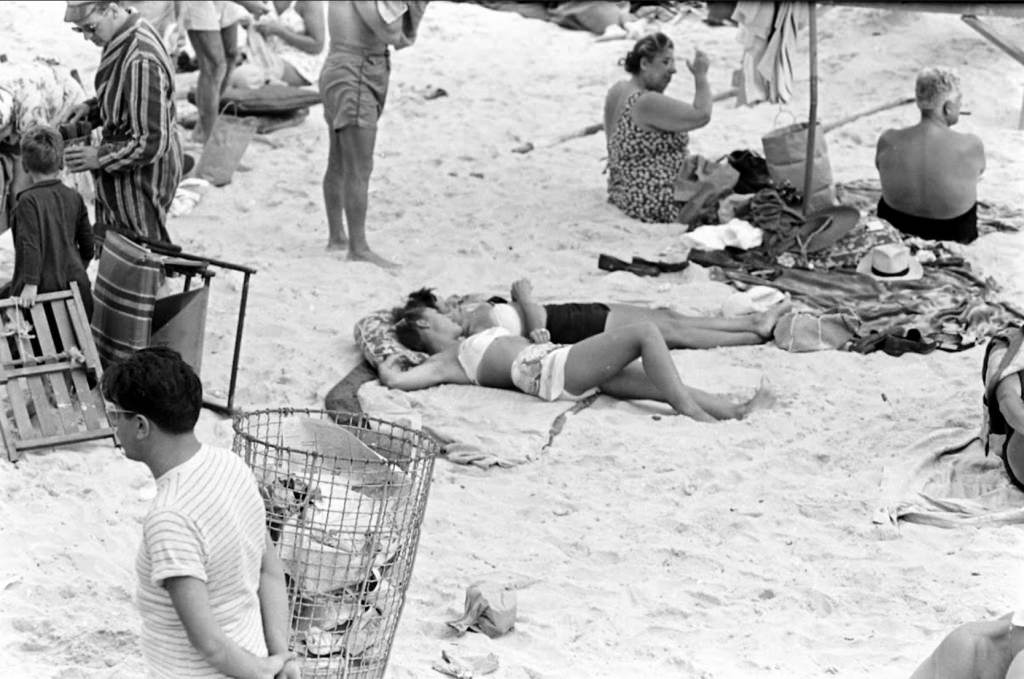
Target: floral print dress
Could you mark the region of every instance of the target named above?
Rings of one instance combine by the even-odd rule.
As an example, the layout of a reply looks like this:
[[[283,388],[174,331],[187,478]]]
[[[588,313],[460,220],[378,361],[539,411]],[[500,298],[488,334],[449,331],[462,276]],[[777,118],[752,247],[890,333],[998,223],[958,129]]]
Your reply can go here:
[[[686,132],[671,132],[641,128],[632,119],[632,109],[636,102],[647,91],[639,90],[628,97],[623,111],[608,142],[609,166],[608,190],[609,201],[631,217],[647,222],[671,223],[676,221],[680,206],[673,196],[673,186],[688,154],[689,137]]]

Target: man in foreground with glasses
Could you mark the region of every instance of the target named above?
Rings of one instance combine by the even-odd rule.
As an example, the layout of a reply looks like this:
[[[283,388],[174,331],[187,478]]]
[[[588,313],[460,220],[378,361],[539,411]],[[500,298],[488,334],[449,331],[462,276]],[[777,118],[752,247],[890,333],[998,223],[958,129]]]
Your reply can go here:
[[[71,109],[62,122],[77,123],[84,120],[103,131],[99,146],[81,145],[66,149],[65,160],[68,168],[74,172],[92,171],[96,178],[96,224],[155,240],[170,242],[165,226],[166,216],[182,174],[182,146],[177,132],[174,98],[174,71],[162,40],[153,27],[136,13],[130,13],[116,2],[98,1],[92,2],[68,1],[64,20],[73,24],[72,29],[103,49],[95,80],[96,97]]]
[[[138,579],[137,600],[142,620],[141,642],[149,676],[171,679],[182,677],[229,677],[299,679],[301,669],[288,650],[289,614],[283,567],[267,531],[264,505],[252,473],[237,454],[200,443],[194,432],[202,401],[202,384],[192,369],[175,351],[165,348],[147,348],[110,367],[102,377],[102,391],[108,403],[107,414],[128,459],[144,463],[157,481],[157,493],[143,523],[143,535],[135,565]]]

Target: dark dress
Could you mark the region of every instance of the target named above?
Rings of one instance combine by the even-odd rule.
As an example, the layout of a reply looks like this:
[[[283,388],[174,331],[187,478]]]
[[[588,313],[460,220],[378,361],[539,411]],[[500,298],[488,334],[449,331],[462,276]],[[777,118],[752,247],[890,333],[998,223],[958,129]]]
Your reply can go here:
[[[14,214],[13,235],[15,250],[15,268],[11,288],[12,297],[20,295],[25,285],[36,284],[39,293],[54,292],[68,289],[72,281],[77,283],[87,314],[91,318],[93,303],[90,284],[85,268],[93,256],[94,248],[93,234],[84,202],[80,195],[56,179],[37,182],[19,194]]]
[[[631,217],[647,222],[675,223],[682,204],[674,200],[674,185],[688,155],[688,134],[684,132],[671,132],[641,128],[632,120],[632,107],[646,91],[640,90],[629,95],[622,113],[615,125],[608,142],[609,164],[608,194],[609,201]]]

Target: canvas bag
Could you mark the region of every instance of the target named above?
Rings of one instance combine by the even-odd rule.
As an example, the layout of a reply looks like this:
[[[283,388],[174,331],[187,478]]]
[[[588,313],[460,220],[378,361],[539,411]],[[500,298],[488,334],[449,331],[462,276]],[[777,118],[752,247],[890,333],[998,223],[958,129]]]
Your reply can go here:
[[[795,123],[790,125],[772,130],[762,137],[763,150],[769,173],[776,186],[781,186],[787,181],[800,191],[804,191],[808,123]],[[835,199],[833,179],[825,136],[819,123],[815,129],[815,137],[812,178],[810,191],[809,210],[814,211],[835,205]]]
[[[222,113],[216,119],[197,166],[196,175],[208,180],[214,186],[223,186],[230,183],[244,153],[255,133],[259,120]]]
[[[790,352],[804,352],[839,349],[843,347],[852,339],[860,325],[860,319],[854,314],[848,311],[838,310],[821,314],[798,311],[789,312],[779,319],[773,331],[773,338],[776,345]]]

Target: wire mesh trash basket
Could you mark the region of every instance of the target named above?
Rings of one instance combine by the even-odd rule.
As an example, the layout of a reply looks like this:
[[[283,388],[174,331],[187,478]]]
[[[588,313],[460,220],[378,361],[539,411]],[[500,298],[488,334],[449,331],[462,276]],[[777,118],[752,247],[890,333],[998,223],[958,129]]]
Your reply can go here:
[[[364,415],[300,409],[270,409],[241,414],[234,419],[234,449],[253,470],[267,508],[268,529],[285,566],[291,617],[291,647],[303,662],[303,679],[376,679],[383,678],[413,566],[435,458],[439,451],[439,442],[425,433]]]

